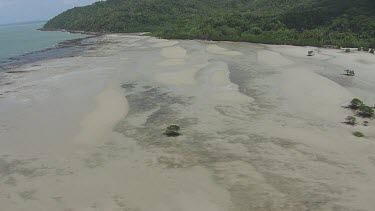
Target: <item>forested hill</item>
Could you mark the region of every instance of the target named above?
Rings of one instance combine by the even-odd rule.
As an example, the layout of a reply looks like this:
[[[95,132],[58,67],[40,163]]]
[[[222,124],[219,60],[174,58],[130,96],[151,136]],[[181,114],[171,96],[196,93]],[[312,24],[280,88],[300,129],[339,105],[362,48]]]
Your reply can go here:
[[[70,30],[80,30],[98,32],[150,32],[156,36],[167,38],[224,40],[257,42],[279,44],[310,45],[320,46],[325,45],[330,45],[360,47],[375,47],[375,0],[107,0],[88,6],[71,9],[59,15],[45,24],[44,29],[49,30],[65,29]]]

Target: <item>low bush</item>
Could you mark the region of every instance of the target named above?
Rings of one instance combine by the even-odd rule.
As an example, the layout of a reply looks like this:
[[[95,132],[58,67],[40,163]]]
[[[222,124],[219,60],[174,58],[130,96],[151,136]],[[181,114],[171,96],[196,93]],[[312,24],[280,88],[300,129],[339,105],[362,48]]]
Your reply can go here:
[[[167,127],[165,132],[164,134],[169,137],[176,137],[180,135],[179,131],[180,129],[180,127],[176,125],[171,125]]]
[[[357,137],[364,137],[364,134],[358,131],[354,132],[353,131],[353,135]]]
[[[354,126],[356,123],[356,118],[353,116],[348,116],[346,119],[346,123],[345,121],[346,124]]]
[[[372,118],[374,115],[374,109],[370,107],[365,105],[361,105],[358,110],[358,115],[365,118]]]
[[[359,107],[363,105],[363,102],[357,98],[354,98],[350,103],[349,107],[352,109],[356,110],[360,108]]]

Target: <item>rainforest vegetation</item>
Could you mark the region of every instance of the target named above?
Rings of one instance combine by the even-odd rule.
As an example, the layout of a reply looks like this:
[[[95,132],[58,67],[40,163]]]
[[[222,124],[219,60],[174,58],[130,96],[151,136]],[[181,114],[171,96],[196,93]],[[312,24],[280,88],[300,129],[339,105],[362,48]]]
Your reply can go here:
[[[59,15],[45,24],[44,29],[49,30],[80,30],[96,32],[149,32],[155,36],[166,38],[222,40],[255,42],[277,44],[310,45],[319,46],[328,45],[354,47],[375,48],[375,0],[370,0],[109,0],[97,2],[89,6],[73,8]]]

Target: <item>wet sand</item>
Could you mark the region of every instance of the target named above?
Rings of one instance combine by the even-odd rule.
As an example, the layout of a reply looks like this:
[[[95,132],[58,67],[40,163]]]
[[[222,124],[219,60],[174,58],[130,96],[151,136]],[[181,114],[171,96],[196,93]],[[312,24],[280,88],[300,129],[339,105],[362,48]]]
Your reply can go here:
[[[258,211],[281,210],[289,211],[314,210],[372,210],[375,206],[375,121],[371,120],[369,126],[349,126],[342,123],[352,112],[342,107],[356,96],[370,105],[375,104],[375,56],[361,52],[347,54],[338,50],[288,46],[275,46],[245,43],[163,40],[145,36],[113,34],[99,37],[97,42],[106,43],[75,57],[46,60],[22,66],[1,77],[0,102],[0,210],[49,210],[78,211],[85,210],[154,211]],[[174,138],[162,136],[165,129],[170,124],[180,124],[182,136]],[[356,69],[356,78],[342,75],[344,68]],[[355,131],[362,131],[367,137],[358,138],[351,135]],[[313,49],[318,53],[313,57],[306,57],[307,51]]]

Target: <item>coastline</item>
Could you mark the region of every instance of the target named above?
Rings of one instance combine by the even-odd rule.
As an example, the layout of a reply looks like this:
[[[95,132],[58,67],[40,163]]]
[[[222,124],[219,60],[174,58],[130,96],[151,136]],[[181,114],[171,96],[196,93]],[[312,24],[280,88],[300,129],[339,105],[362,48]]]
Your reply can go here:
[[[369,104],[375,104],[372,94],[375,89],[372,56],[362,52],[347,54],[331,49],[319,49],[311,47],[282,46],[247,43],[188,40],[167,40],[133,34],[108,34],[99,37],[94,48],[72,57],[41,60],[13,69],[18,74],[7,74],[8,85],[1,86],[0,99],[0,145],[0,203],[5,210],[18,210],[25,206],[35,210],[126,210],[157,211],[194,210],[199,211],[236,210],[354,210],[371,210],[374,206],[375,184],[374,121],[370,120],[370,126],[347,126],[341,122],[352,113],[341,106],[357,96]],[[180,124],[183,136],[170,138],[161,135],[169,124]],[[352,78],[341,75],[346,67],[356,69],[357,76]],[[361,139],[351,136],[355,129],[365,133],[366,137]],[[307,57],[306,53],[313,48],[317,53],[315,57]]]
[[[58,29],[48,29],[40,28],[36,30],[43,31],[52,31],[67,32],[75,34],[82,34],[94,36],[100,36],[105,34],[109,34],[108,33],[102,32],[93,32],[78,30],[74,30]]]
[[[77,33],[80,34],[84,34],[88,35],[87,37],[70,39],[65,40],[60,42],[53,46],[45,48],[39,50],[35,50],[30,52],[22,53],[18,55],[6,58],[0,61],[0,71],[5,71],[17,68],[24,65],[42,60],[68,57],[72,56],[76,56],[80,53],[88,49],[89,46],[94,44],[95,41],[89,41],[102,35],[98,34]]]
[[[211,42],[209,41],[216,42],[224,42],[245,43],[255,44],[272,45],[276,45],[283,46],[287,45],[290,46],[311,47],[319,48],[332,49],[338,49],[345,48],[344,46],[326,45],[319,46],[309,45],[297,45],[282,43],[269,43],[257,42],[241,40],[228,40],[224,39],[216,40],[211,40],[195,38],[173,38],[156,36],[156,35],[150,32],[141,32],[125,33],[127,32],[120,33],[106,32],[108,31],[101,32],[89,31],[79,30],[57,29],[45,29],[41,28],[37,30],[44,31],[56,31],[73,33],[78,34],[96,35],[117,34],[130,35],[128,34],[138,35],[143,36],[141,35],[146,35],[159,38],[159,39],[176,40],[189,40],[193,41],[195,40],[204,41]],[[350,47],[348,47],[354,49],[356,48]]]

